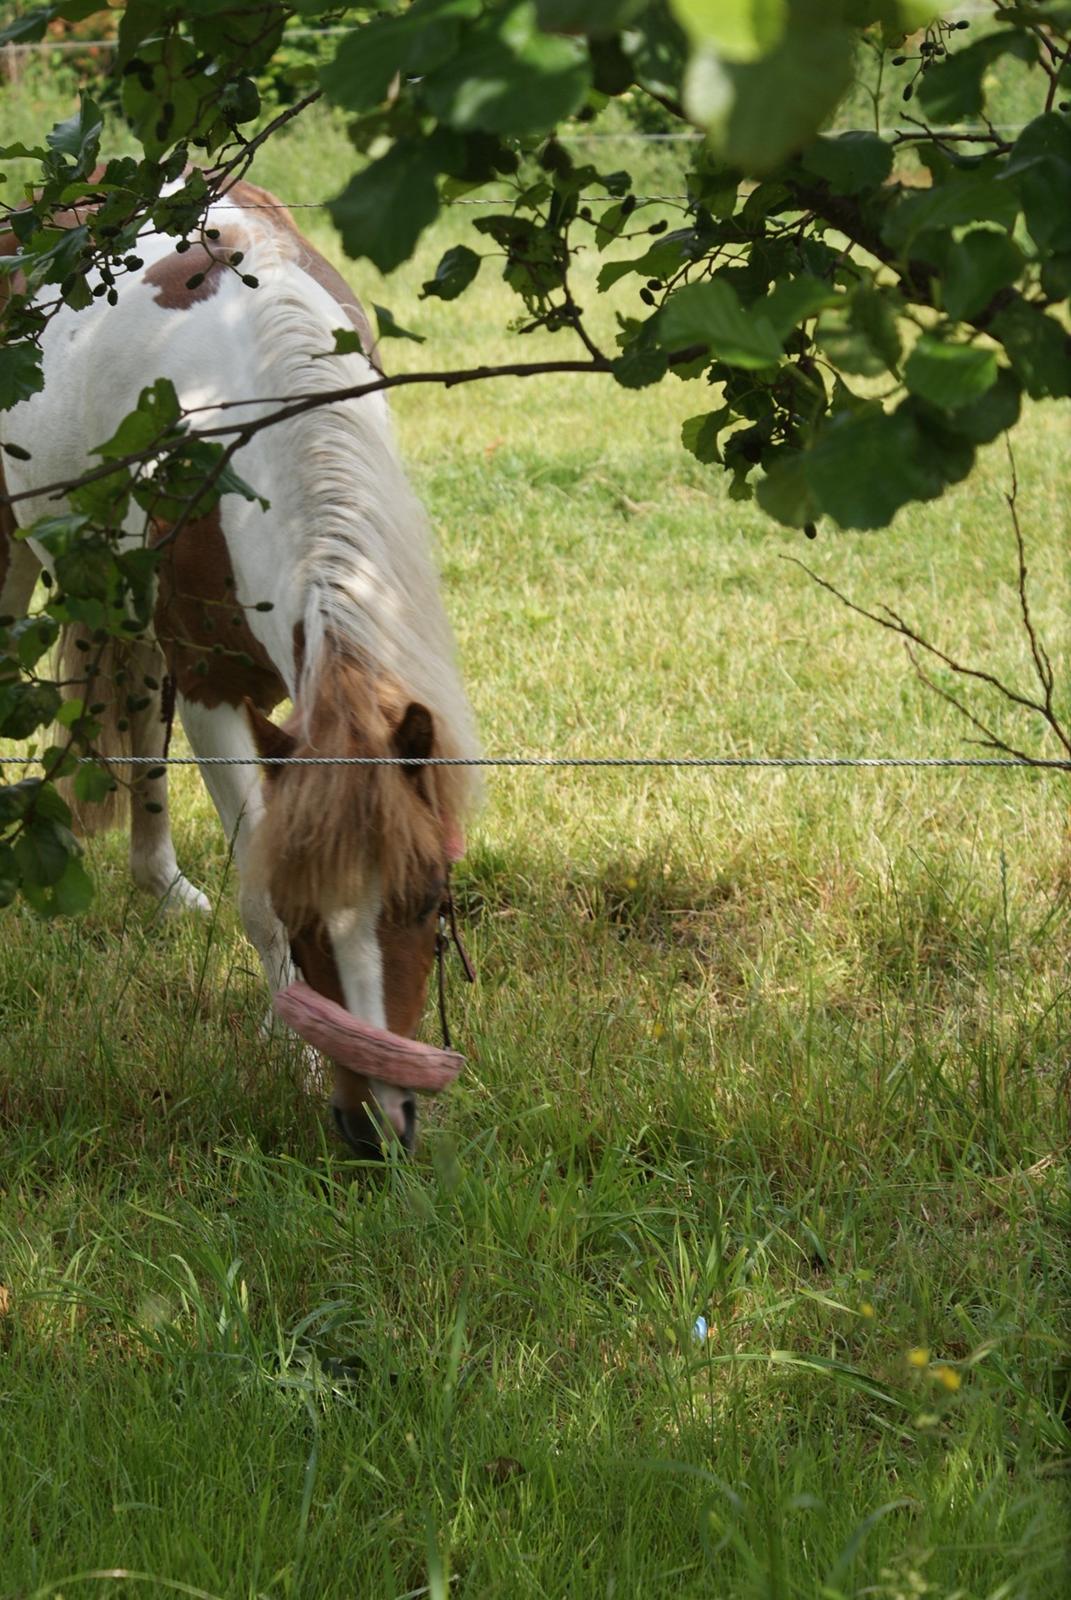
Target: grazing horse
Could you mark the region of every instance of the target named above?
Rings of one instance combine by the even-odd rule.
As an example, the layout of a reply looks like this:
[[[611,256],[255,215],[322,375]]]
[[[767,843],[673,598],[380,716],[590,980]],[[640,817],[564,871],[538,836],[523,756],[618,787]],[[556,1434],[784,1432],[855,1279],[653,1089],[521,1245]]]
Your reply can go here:
[[[428,522],[401,466],[383,393],[310,410],[252,436],[237,455],[236,467],[269,507],[229,493],[212,512],[177,528],[132,511],[122,535],[130,544],[161,543],[151,632],[134,643],[109,647],[87,697],[105,703],[101,753],[162,754],[168,728],[159,685],[166,685],[196,756],[472,756],[478,748],[432,563]],[[30,452],[31,460],[7,462],[9,493],[76,476],[156,377],[167,377],[202,427],[235,414],[213,410],[228,401],[256,399],[238,413],[243,421],[274,410],[289,397],[366,383],[378,373],[370,327],[349,286],[300,234],[288,212],[266,192],[241,181],[209,210],[202,242],[180,252],[162,235],[141,241],[142,270],[120,280],[118,305],[59,311],[43,334],[45,389],[0,418],[5,439]],[[284,766],[220,766],[201,768],[238,866],[240,915],[274,994],[290,987],[297,967],[307,986],[378,1038],[412,1050],[434,955],[449,862],[459,854],[461,824],[476,798],[472,767]],[[166,776],[135,768],[130,784],[132,874],[138,883],[172,905],[207,909],[207,900],[178,869],[167,816]],[[412,1147],[416,1118],[413,1090],[351,1067],[335,1062],[332,1104],[337,1129],[358,1154],[375,1155],[385,1131]],[[0,613],[24,613],[46,552],[12,536],[11,507],[0,507]],[[357,330],[364,353],[332,355],[333,330],[346,321]],[[86,677],[86,639],[69,638],[63,678]],[[16,503],[22,524],[61,509],[55,499],[36,497]],[[244,285],[229,259],[237,250],[258,287]],[[269,714],[287,698],[293,711],[281,726]]]

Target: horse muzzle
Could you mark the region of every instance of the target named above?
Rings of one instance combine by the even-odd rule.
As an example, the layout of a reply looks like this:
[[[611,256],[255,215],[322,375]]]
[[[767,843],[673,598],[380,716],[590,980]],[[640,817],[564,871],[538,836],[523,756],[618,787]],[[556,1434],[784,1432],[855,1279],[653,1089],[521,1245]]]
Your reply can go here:
[[[382,1160],[389,1144],[395,1141],[406,1154],[412,1153],[416,1145],[417,1113],[415,1100],[408,1098],[402,1102],[397,1112],[386,1110],[371,1089],[366,1100],[354,1107],[343,1107],[333,1101],[331,1106],[332,1118],[336,1133],[358,1159],[368,1161]]]
[[[431,1046],[365,1023],[303,982],[295,982],[274,996],[275,1012],[302,1038],[329,1058],[335,1067],[335,1089],[332,1099],[332,1113],[339,1136],[362,1158],[379,1158],[386,1140],[395,1136],[407,1151],[414,1147],[416,1128],[416,1093],[436,1093],[452,1084],[464,1065],[464,1058],[456,1052]]]

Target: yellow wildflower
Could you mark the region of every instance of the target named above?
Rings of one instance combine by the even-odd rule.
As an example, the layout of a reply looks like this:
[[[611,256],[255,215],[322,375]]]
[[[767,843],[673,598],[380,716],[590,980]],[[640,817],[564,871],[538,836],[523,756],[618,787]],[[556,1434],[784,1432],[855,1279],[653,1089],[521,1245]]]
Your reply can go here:
[[[925,1368],[929,1362],[929,1350],[923,1347],[916,1347],[911,1349],[907,1353],[907,1360],[909,1365],[918,1369]]]
[[[875,1308],[871,1302],[867,1301],[863,1301],[859,1307],[859,1313],[865,1320],[873,1320],[876,1314]]]
[[[959,1372],[947,1364],[941,1363],[934,1366],[931,1370],[931,1375],[952,1393],[959,1390],[962,1383],[962,1378]]]

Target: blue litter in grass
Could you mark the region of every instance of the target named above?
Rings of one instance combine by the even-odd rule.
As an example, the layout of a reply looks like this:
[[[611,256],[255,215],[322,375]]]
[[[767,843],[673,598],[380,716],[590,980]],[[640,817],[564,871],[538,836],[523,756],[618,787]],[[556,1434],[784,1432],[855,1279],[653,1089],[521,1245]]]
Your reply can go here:
[[[697,1317],[693,1326],[692,1335],[696,1341],[705,1341],[708,1336],[708,1327],[707,1320],[701,1315]]]

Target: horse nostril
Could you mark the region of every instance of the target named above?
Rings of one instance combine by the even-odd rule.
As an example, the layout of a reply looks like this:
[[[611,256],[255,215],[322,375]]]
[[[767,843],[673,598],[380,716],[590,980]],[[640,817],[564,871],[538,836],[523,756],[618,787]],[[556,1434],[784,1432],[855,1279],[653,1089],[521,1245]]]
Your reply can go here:
[[[416,1141],[417,1111],[415,1099],[406,1099],[400,1106],[401,1126],[396,1128],[381,1115],[377,1118],[365,1105],[355,1110],[331,1106],[332,1116],[337,1134],[360,1160],[377,1161],[383,1160],[385,1143],[390,1143],[396,1137],[407,1154],[414,1150]]]
[[[369,1161],[381,1161],[383,1157],[383,1145],[380,1131],[364,1107],[357,1110],[344,1110],[332,1105],[332,1117],[337,1134],[358,1159]]]

